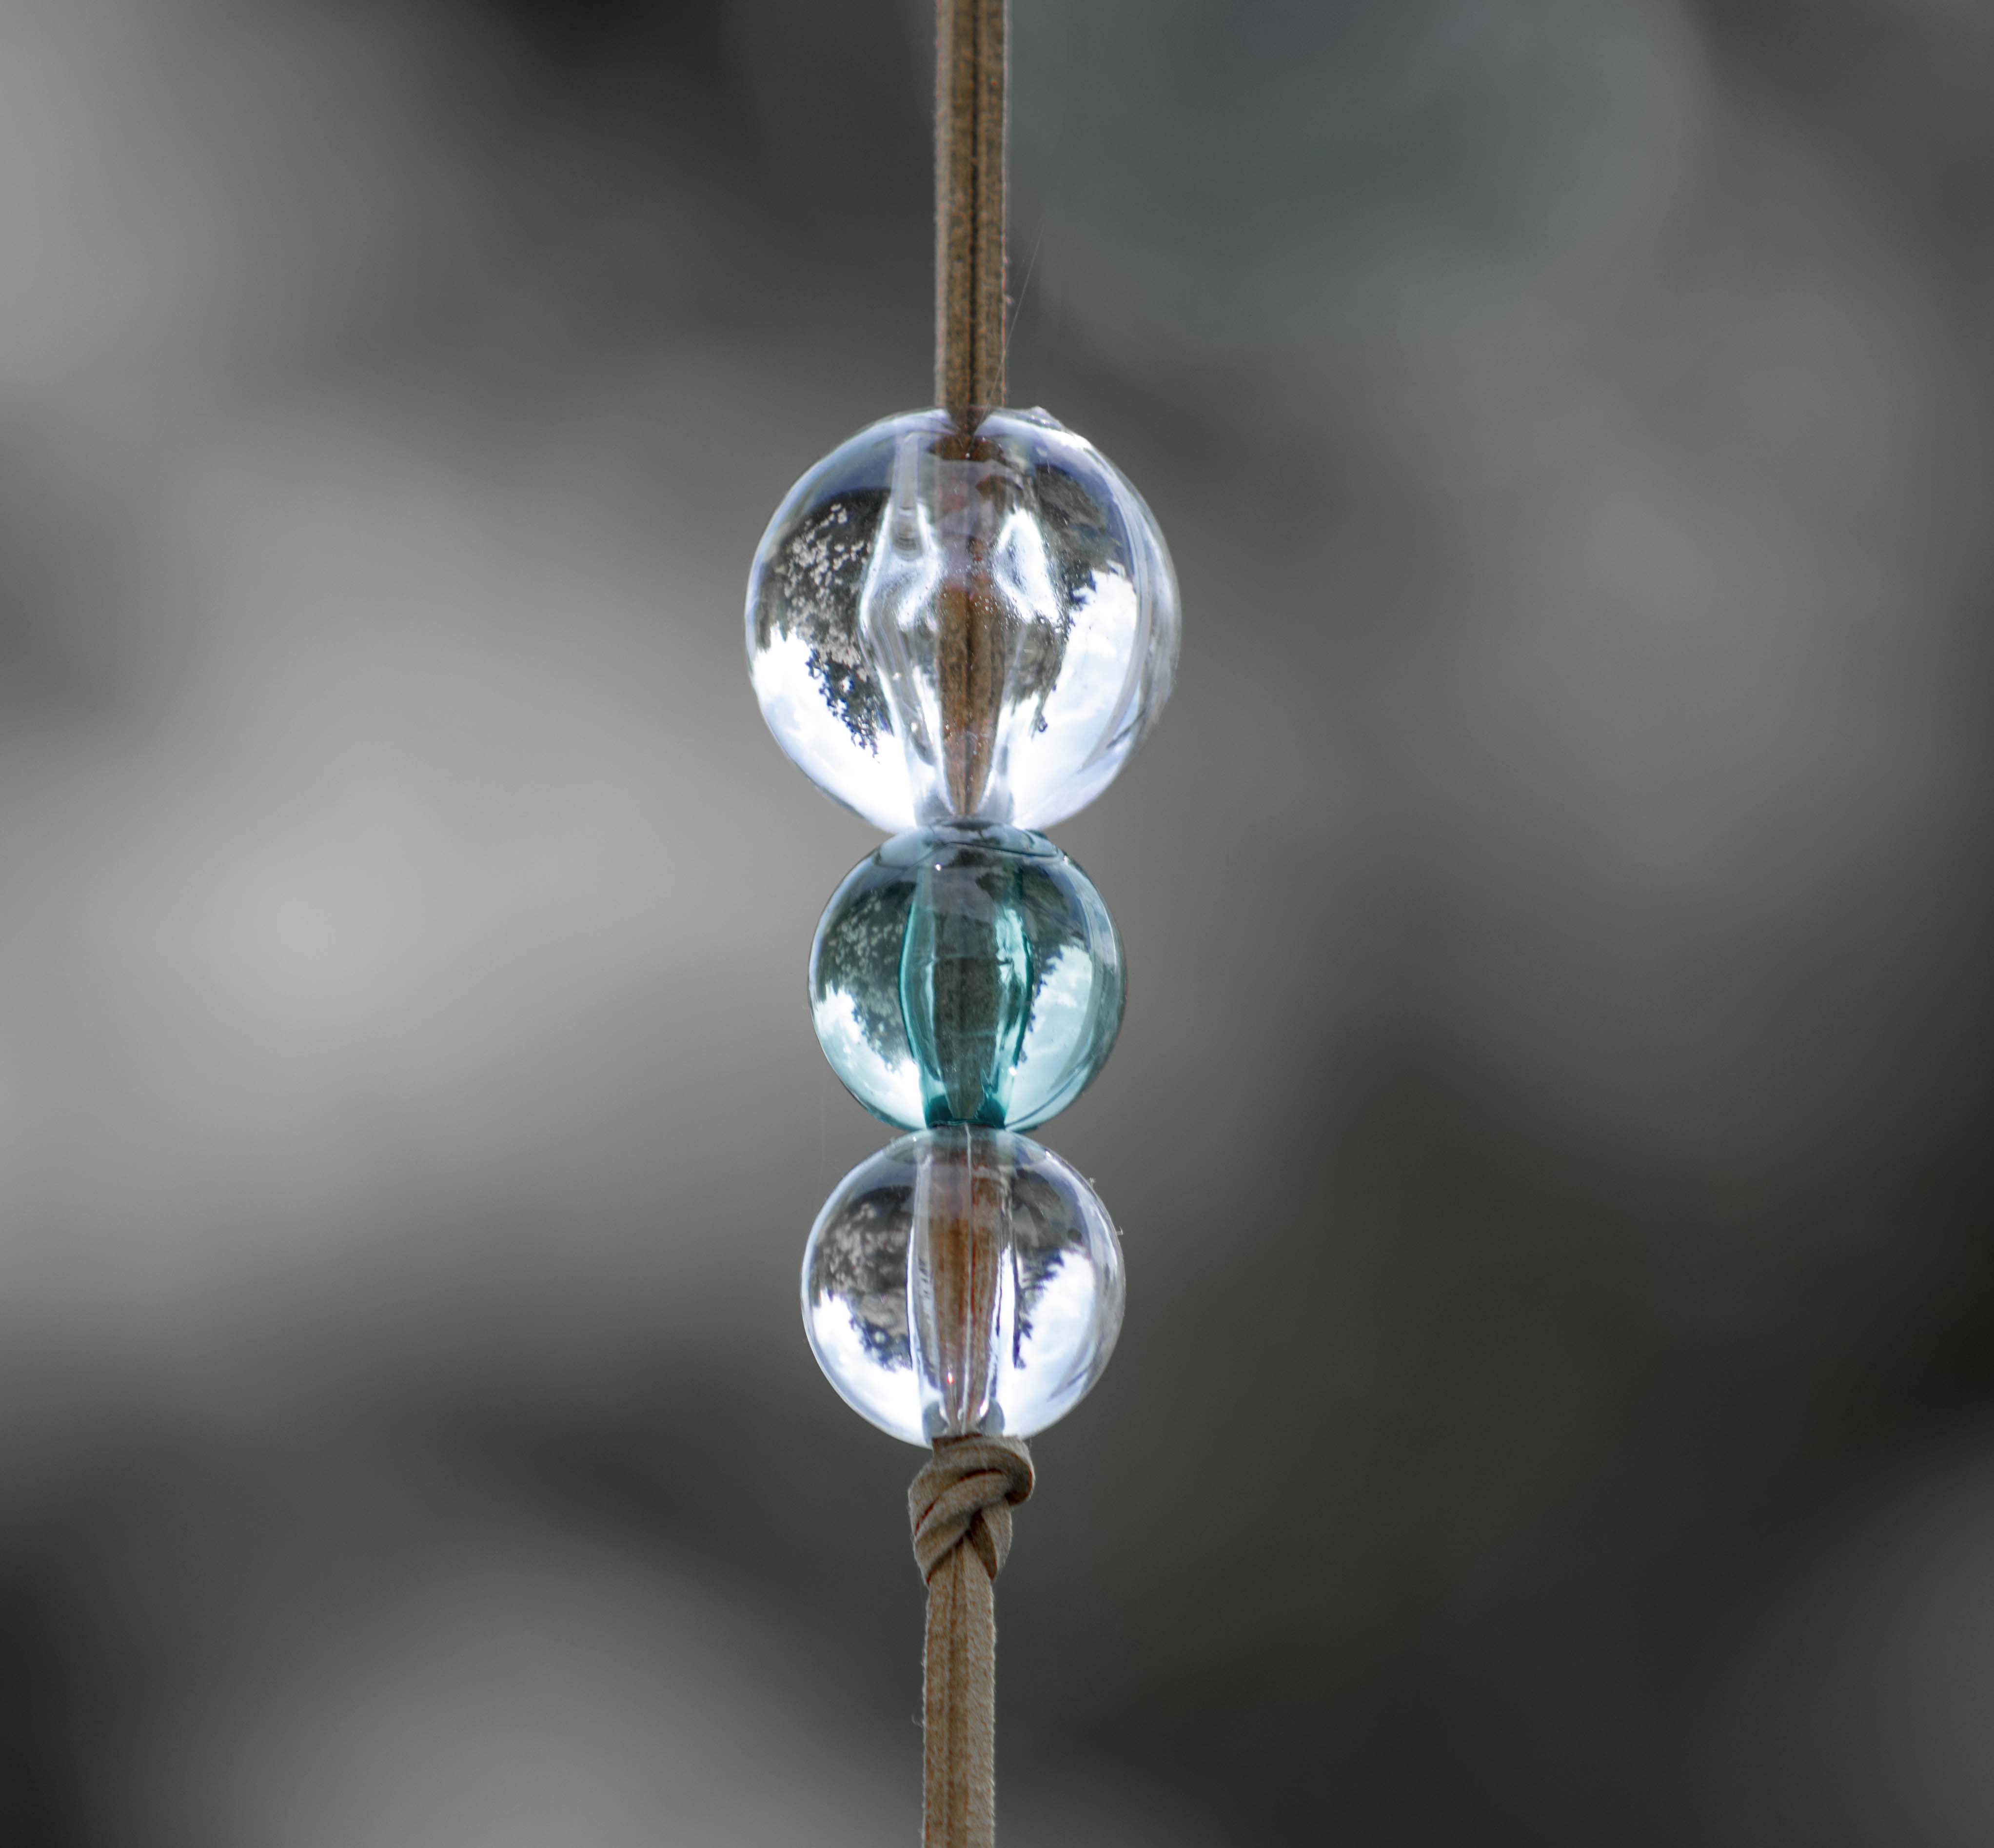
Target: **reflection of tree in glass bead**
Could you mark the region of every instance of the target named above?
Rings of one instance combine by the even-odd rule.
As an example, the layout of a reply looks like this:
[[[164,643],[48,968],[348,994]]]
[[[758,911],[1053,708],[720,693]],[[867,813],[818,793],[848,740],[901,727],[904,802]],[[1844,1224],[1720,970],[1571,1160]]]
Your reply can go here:
[[[850,738],[876,755],[881,732],[892,734],[892,717],[859,633],[860,595],[886,497],[883,490],[858,489],[806,508],[795,516],[772,545],[764,542],[768,557],[751,610],[754,648],[765,654],[778,639],[793,636],[804,646],[804,669]]]
[[[875,1114],[903,1128],[964,1121],[1017,1130],[1042,1122],[1072,1102],[1106,1061],[1119,1027],[1125,983],[1119,938],[1097,892],[1078,868],[1044,837],[1011,828],[958,827],[896,836],[854,870],[834,894],[818,927],[810,966],[813,1017],[827,1059],[854,1095]]]
[[[745,617],[751,675],[766,719],[783,750],[828,793],[889,829],[961,820],[1045,826],[1084,806],[1111,780],[1160,713],[1173,680],[1180,629],[1177,585],[1167,548],[1142,496],[1097,451],[1041,412],[993,411],[967,437],[939,410],[885,419],[843,444],[799,482],[769,524],[751,573]],[[943,695],[951,631],[944,609],[974,602],[988,670],[973,711]],[[976,774],[951,776],[943,735],[952,728],[958,742],[974,735]]]
[[[841,1223],[841,1236],[822,1253],[821,1286],[851,1308],[852,1325],[871,1363],[890,1368],[908,1349],[906,1277],[906,1226],[912,1195],[889,1185],[879,1188],[851,1203]]]
[[[914,1443],[978,1431],[1027,1436],[1057,1421],[1092,1387],[1105,1367],[1120,1328],[1124,1289],[1119,1238],[1098,1195],[1066,1162],[1027,1138],[985,1128],[958,1126],[906,1136],[859,1165],[840,1185],[821,1212],[805,1254],[802,1305],[810,1345],[827,1376],[848,1404],[882,1428]]]

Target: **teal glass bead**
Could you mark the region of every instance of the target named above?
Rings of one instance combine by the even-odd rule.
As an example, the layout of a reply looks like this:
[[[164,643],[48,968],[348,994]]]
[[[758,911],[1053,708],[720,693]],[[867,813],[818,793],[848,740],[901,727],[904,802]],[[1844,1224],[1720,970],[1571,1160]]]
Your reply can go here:
[[[1020,1130],[1042,1122],[1071,1103],[1106,1061],[1119,1027],[1125,990],[1122,955],[1113,924],[1096,890],[1078,866],[1044,836],[1016,828],[962,825],[903,833],[887,842],[842,882],[820,921],[810,955],[810,989],[814,1021],[827,1059],[853,1095],[877,1116],[904,1129],[959,1123]]]
[[[1054,1423],[1089,1391],[1106,1367],[1122,1324],[1125,1285],[1119,1236],[1095,1191],[1064,1160],[1026,1137],[975,1126],[954,1126],[906,1136],[863,1162],[844,1179],[819,1214],[804,1256],[801,1300],[807,1335],[824,1373],[848,1404],[880,1428],[913,1443],[974,1433],[1028,1436]]]

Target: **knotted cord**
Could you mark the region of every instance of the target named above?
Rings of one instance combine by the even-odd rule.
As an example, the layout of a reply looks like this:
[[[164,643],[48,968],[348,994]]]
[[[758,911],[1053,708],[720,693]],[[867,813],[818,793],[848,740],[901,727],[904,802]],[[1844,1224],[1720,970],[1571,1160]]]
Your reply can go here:
[[[924,1655],[924,1848],[993,1848],[995,1839],[995,1579],[1009,1550],[1012,1508],[1030,1496],[1034,1479],[1029,1451],[1022,1442],[1003,1437],[971,1436],[940,1441],[909,1490],[909,1508],[916,1561],[928,1586]]]

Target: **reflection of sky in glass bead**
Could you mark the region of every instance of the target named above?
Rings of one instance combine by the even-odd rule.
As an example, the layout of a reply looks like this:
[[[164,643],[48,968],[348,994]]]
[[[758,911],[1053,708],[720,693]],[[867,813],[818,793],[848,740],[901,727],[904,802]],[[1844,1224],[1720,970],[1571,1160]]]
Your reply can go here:
[[[800,635],[777,633],[756,652],[751,662],[751,681],[766,722],[784,750],[830,794],[885,826],[903,829],[914,821],[912,794],[899,741],[889,735],[880,737],[876,749],[858,745],[846,721],[828,703],[822,683],[811,672],[810,648]]]
[[[848,1404],[863,1415],[895,1435],[906,1437],[922,1429],[921,1394],[909,1348],[903,1340],[889,1363],[867,1342],[866,1333],[849,1304],[827,1296],[811,1301],[808,1328],[819,1362]]]
[[[1008,766],[1015,811],[1023,825],[1060,818],[1103,788],[1119,766],[1120,754],[1101,749],[1115,734],[1143,660],[1137,646],[1140,615],[1135,587],[1126,575],[1095,572],[1074,601],[1074,619],[1060,673],[1045,698],[1042,728],[1013,735]]]
[[[1084,1394],[1105,1359],[1101,1317],[1104,1293],[1095,1268],[1082,1251],[1072,1250],[1057,1257],[1030,1288],[1016,1288],[1012,1325],[999,1371],[999,1397],[1006,1430],[1033,1431],[1056,1420]]]
[[[814,1021],[824,1052],[842,1081],[874,1109],[902,1126],[913,1127],[922,1123],[923,1109],[920,1074],[913,1055],[902,1038],[903,1057],[889,1060],[872,1043],[862,1024],[855,999],[841,989],[826,993],[813,1006]]]
[[[1070,942],[1062,945],[1041,970],[1040,982],[1016,1065],[1011,1094],[1012,1122],[1027,1124],[1065,1093],[1074,1093],[1094,1069],[1095,1060],[1084,1055],[1096,1030],[1091,1006],[1095,986],[1094,958],[1086,945]]]

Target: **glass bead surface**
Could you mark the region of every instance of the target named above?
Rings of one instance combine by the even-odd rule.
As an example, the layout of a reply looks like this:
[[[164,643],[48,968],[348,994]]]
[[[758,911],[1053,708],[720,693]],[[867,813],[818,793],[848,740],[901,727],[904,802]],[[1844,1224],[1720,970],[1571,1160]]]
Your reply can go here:
[[[1120,1024],[1125,987],[1119,938],[1098,892],[1078,867],[1044,836],[1016,828],[957,826],[896,835],[855,868],[835,892],[817,927],[809,966],[812,1017],[827,1059],[857,1100],[883,1119],[906,1129],[961,1122],[1020,1130],[1043,1121],[1071,1102],[1108,1059]]]
[[[992,411],[965,437],[942,410],[913,412],[881,421],[848,441],[798,482],[769,524],[751,571],[745,616],[751,677],[765,718],[783,749],[827,793],[890,831],[963,819],[1043,828],[1074,812],[1105,788],[1161,712],[1174,678],[1180,629],[1177,587],[1167,547],[1142,496],[1093,447],[1041,412]]]
[[[803,1269],[803,1311],[809,1342],[827,1379],[852,1409],[890,1434],[916,1444],[972,1432],[1028,1436],[1058,1420],[1091,1389],[1106,1366],[1121,1325],[1125,1287],[1119,1235],[1095,1191],[1066,1161],[1026,1137],[982,1127],[957,1126],[906,1136],[852,1170],[824,1205],[810,1237]]]

